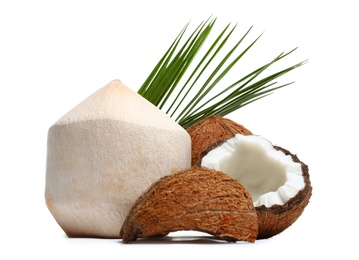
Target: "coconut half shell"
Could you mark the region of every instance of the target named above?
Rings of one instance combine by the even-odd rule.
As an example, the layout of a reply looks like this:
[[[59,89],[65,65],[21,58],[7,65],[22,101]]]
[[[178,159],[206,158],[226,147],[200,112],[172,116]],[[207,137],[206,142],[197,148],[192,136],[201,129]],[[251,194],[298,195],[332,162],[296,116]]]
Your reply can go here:
[[[253,133],[243,126],[229,119],[218,116],[212,116],[200,121],[186,129],[191,138],[192,148],[192,165],[200,166],[201,160],[206,153],[210,150],[216,147],[234,136],[239,133],[243,135],[250,135]]]
[[[257,239],[269,238],[280,233],[293,224],[303,212],[308,203],[312,193],[312,188],[310,180],[308,166],[299,160],[297,156],[290,153],[289,151],[278,146],[273,146],[276,150],[281,151],[286,155],[290,156],[294,162],[300,163],[302,171],[302,175],[304,180],[304,188],[300,190],[296,195],[291,198],[283,205],[273,205],[269,207],[262,205],[255,207],[258,217],[258,235]],[[247,135],[251,135],[251,132],[242,126],[230,120],[219,117],[213,117],[210,119],[204,120],[195,125],[187,130],[191,137],[192,143],[192,165],[201,166],[202,160],[208,153],[217,148],[233,137],[237,134]]]
[[[136,202],[128,214],[121,229],[120,236],[125,243],[136,240],[138,238],[145,238],[165,235],[171,232],[185,230],[192,230],[206,232],[218,238],[233,242],[238,240],[250,242],[254,242],[257,236],[258,228],[258,221],[255,209],[250,195],[241,184],[226,174],[216,171],[200,167],[194,167],[162,178],[152,185]]]

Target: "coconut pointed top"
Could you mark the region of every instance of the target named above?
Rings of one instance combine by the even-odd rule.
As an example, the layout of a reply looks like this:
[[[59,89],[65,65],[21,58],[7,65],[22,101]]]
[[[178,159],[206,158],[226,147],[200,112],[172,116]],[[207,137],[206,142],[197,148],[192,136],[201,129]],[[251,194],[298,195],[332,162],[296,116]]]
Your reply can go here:
[[[57,121],[56,124],[69,124],[82,121],[108,119],[113,120],[126,121],[126,122],[164,129],[178,129],[180,126],[171,119],[162,111],[140,95],[129,88],[119,80],[114,80],[109,83],[88,97]]]

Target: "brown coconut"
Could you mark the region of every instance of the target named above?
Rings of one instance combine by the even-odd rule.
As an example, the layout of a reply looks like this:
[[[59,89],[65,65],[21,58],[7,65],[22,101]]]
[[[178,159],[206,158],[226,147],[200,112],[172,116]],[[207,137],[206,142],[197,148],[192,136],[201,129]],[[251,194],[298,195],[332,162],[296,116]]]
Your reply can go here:
[[[201,158],[210,150],[221,144],[230,138],[234,137],[238,133],[245,135],[250,135],[253,133],[243,126],[229,119],[223,117],[217,116],[212,116],[200,121],[186,129],[189,134],[191,138],[192,148],[192,165],[200,166]]]
[[[218,238],[233,242],[238,240],[250,242],[254,242],[257,236],[258,228],[258,219],[250,195],[241,184],[226,174],[200,167],[192,167],[192,168],[178,172],[172,175],[164,177],[156,182],[141,196],[138,199],[128,214],[121,229],[120,236],[125,243],[136,240],[138,238],[145,238],[165,235],[171,232],[185,230],[191,230],[205,232]]]
[[[299,190],[297,194],[291,198],[283,205],[273,205],[267,208],[265,205],[255,206],[258,217],[259,228],[257,239],[269,238],[280,233],[290,226],[300,217],[308,203],[312,193],[312,188],[309,176],[308,166],[299,160],[297,156],[290,153],[289,151],[278,146],[272,146],[277,150],[282,152],[286,155],[291,157],[294,162],[300,163],[301,166],[304,185],[303,189]],[[213,118],[205,119],[187,130],[191,137],[192,143],[192,163],[198,166],[202,166],[202,160],[208,153],[217,148],[233,137],[237,134],[247,135],[251,135],[251,132],[240,125],[230,120],[219,117],[215,117]],[[215,169],[225,172],[223,169]],[[230,128],[228,126],[238,126]],[[238,183],[242,181],[237,179]],[[207,146],[205,148],[204,142]]]

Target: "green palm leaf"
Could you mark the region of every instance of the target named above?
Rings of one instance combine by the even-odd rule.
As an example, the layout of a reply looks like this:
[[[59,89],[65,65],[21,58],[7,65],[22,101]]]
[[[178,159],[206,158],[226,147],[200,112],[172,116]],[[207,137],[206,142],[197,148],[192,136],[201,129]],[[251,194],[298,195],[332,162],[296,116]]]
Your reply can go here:
[[[242,107],[273,93],[273,91],[293,83],[278,85],[274,80],[298,67],[302,66],[306,61],[300,62],[263,78],[259,78],[267,69],[296,50],[296,48],[287,53],[282,53],[259,68],[240,78],[228,86],[223,88],[216,94],[212,94],[217,86],[259,39],[261,35],[256,38],[238,55],[233,58],[236,49],[243,44],[244,39],[249,35],[252,27],[242,36],[216,65],[216,58],[221,52],[236,28],[236,24],[230,30],[230,23],[224,28],[205,52],[191,71],[189,68],[213,29],[216,19],[209,19],[200,24],[185,41],[181,47],[180,43],[189,25],[187,24],[157,64],[139,90],[138,93],[163,110],[168,101],[172,100],[165,112],[172,117],[182,126],[186,128],[201,120],[214,115],[224,116]],[[208,77],[204,76],[210,69],[210,65],[214,67]],[[200,88],[195,90],[195,86]]]

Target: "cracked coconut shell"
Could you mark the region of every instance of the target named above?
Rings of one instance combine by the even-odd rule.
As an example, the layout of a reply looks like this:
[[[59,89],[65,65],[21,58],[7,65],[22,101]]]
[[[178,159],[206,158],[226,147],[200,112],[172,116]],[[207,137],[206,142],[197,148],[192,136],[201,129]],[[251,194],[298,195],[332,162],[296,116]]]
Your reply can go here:
[[[138,238],[145,238],[165,235],[171,232],[185,230],[191,230],[205,232],[218,238],[233,242],[238,240],[250,242],[254,242],[257,236],[258,228],[258,221],[255,209],[253,205],[251,196],[242,185],[224,173],[200,167],[192,167],[192,168],[178,172],[172,175],[164,177],[156,182],[141,196],[138,199],[128,214],[121,229],[120,236],[125,243],[136,240]]]
[[[297,156],[292,154],[288,150],[270,144],[272,148],[283,153],[287,158],[291,158],[292,161],[298,164],[296,169],[300,168],[303,183],[301,188],[292,196],[283,203],[271,205],[264,205],[259,202],[254,201],[255,208],[258,216],[259,229],[257,239],[269,238],[280,233],[290,226],[300,217],[308,203],[312,193],[312,188],[309,176],[308,166],[299,160]],[[241,125],[236,128],[230,128],[226,125],[239,125],[228,119],[217,117],[214,119],[213,118],[205,119],[187,130],[191,136],[192,142],[192,164],[199,166],[208,167],[228,174],[245,186],[247,190],[251,193],[244,181],[235,177],[226,170],[217,166],[206,166],[203,159],[212,151],[219,148],[229,140],[234,138],[237,134],[248,137],[252,136],[249,130],[243,130]],[[262,165],[257,156],[256,158],[247,158],[253,161],[252,165]],[[220,161],[218,153],[210,159],[205,160]],[[202,144],[209,138],[212,143],[206,142],[207,148]],[[239,160],[234,158],[231,163]],[[224,127],[222,122],[227,122]],[[271,192],[268,191],[269,197]],[[213,123],[216,119],[217,123]],[[223,136],[228,137],[223,139]],[[250,178],[256,178],[254,176]],[[253,194],[251,194],[253,199]]]

